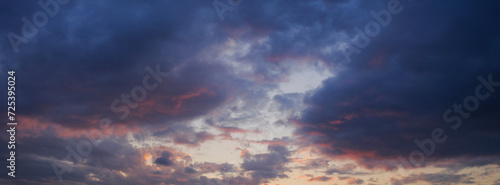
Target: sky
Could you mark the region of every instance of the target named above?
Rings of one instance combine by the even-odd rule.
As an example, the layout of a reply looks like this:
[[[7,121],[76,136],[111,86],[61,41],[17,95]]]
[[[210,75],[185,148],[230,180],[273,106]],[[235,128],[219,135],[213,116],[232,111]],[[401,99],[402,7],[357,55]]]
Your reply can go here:
[[[0,1],[0,73],[2,86],[7,86],[8,71],[15,71],[16,122],[15,151],[6,146],[11,139],[8,131],[0,134],[2,166],[0,184],[25,185],[67,184],[71,185],[138,184],[165,185],[277,185],[474,184],[500,185],[500,26],[498,22],[500,3],[496,1],[364,0],[214,0],[164,1],[115,0],[103,1],[51,0],[29,1]],[[2,130],[9,130],[7,112],[7,88],[1,88]],[[9,159],[11,150],[15,152],[15,177],[9,176]]]

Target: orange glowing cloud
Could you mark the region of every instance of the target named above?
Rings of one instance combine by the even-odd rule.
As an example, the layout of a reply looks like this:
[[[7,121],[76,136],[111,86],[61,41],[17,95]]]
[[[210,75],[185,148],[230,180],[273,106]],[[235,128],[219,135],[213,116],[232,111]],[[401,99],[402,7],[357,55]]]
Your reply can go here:
[[[251,154],[249,150],[245,148],[241,150],[239,154],[241,156],[239,157],[246,158],[247,158],[251,156]]]

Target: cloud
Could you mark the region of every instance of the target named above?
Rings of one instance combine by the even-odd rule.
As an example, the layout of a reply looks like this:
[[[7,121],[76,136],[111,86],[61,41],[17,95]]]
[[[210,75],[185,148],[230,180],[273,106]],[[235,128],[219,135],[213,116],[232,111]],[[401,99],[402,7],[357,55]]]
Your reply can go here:
[[[267,180],[278,178],[284,178],[288,176],[283,173],[289,170],[285,166],[289,161],[290,153],[286,147],[277,145],[269,145],[268,147],[269,153],[257,154],[253,155],[249,158],[245,158],[243,163],[241,164],[241,168],[245,171],[250,172],[252,178],[260,182],[267,182]]]
[[[471,113],[471,117],[463,121],[463,127],[456,131],[451,129],[452,124],[443,121],[443,113],[448,109],[452,109],[454,103],[463,104],[464,98],[474,94],[475,88],[482,83],[476,78],[481,75],[485,77],[500,69],[496,59],[500,55],[489,48],[496,48],[499,44],[491,41],[498,39],[498,35],[480,28],[498,31],[500,28],[487,22],[491,8],[477,3],[468,3],[446,10],[449,14],[459,14],[464,11],[478,16],[479,21],[446,16],[438,20],[432,20],[444,12],[428,7],[426,1],[393,18],[394,22],[378,36],[349,64],[334,77],[324,81],[321,87],[306,95],[305,102],[308,108],[304,110],[296,123],[299,128],[295,133],[305,146],[313,145],[323,153],[332,157],[353,159],[367,168],[381,167],[391,169],[395,167],[390,161],[401,155],[407,158],[411,151],[419,149],[414,140],[421,141],[429,137],[434,128],[443,128],[449,139],[438,146],[433,154],[425,157],[430,161],[446,158],[453,158],[463,156],[498,156],[498,146],[491,140],[499,140],[498,116],[494,113],[500,111],[494,105],[499,103],[499,94],[492,94],[488,99],[480,102],[479,109]],[[412,12],[424,9],[429,13],[424,16],[411,16]],[[376,67],[371,65],[370,60],[379,60]],[[422,35],[426,30],[435,30],[429,35]],[[401,34],[412,35],[411,37],[392,37]],[[408,30],[411,26],[419,29]],[[481,38],[471,36],[480,34]],[[498,81],[500,76],[493,78]]]
[[[45,120],[72,128],[91,128],[93,123],[104,117],[110,117],[115,123],[134,124],[149,118],[149,124],[170,123],[174,121],[188,120],[201,115],[218,106],[233,93],[237,85],[225,80],[231,74],[221,65],[190,59],[193,54],[185,51],[199,50],[213,44],[217,39],[206,40],[206,35],[196,38],[190,36],[186,38],[185,34],[207,33],[209,30],[190,28],[190,21],[198,21],[206,8],[201,4],[183,5],[201,11],[194,14],[184,11],[173,10],[169,12],[174,16],[163,16],[163,9],[158,8],[179,6],[183,3],[164,2],[160,3],[147,3],[134,1],[118,6],[111,2],[99,3],[73,1],[60,8],[59,13],[27,44],[22,46],[22,56],[7,52],[2,54],[16,63],[9,63],[17,68],[19,78],[28,79],[18,82],[18,93],[25,98],[17,102],[24,107],[24,116]],[[122,100],[122,95],[130,95],[134,87],[143,83],[143,77],[148,74],[146,66],[154,68],[158,64],[162,72],[172,72],[154,91],[147,91],[147,98],[136,107],[130,107],[130,115],[124,122],[117,118],[122,112],[116,113],[109,109],[115,99]],[[25,16],[32,10],[39,8],[37,2],[23,5],[23,13],[11,12],[0,32],[5,33],[9,31],[18,33],[21,27],[19,18]],[[4,3],[6,7],[18,7],[16,3]],[[2,48],[10,48],[9,42],[2,42]],[[100,11],[90,7],[98,7],[98,9],[113,9],[110,11]],[[157,83],[151,77],[148,83],[152,84]],[[38,58],[36,63],[28,62],[33,58]],[[182,43],[193,43],[195,40],[198,44],[179,44]],[[50,79],[43,76],[50,73]],[[52,42],[55,38],[59,42]],[[205,40],[203,45],[200,40]],[[133,9],[133,13],[127,11]]]
[[[0,180],[0,184],[52,184],[57,181],[50,164],[57,164],[74,170],[65,174],[65,184],[164,184],[193,185],[228,184],[257,185],[286,178],[291,170],[314,170],[326,174],[307,177],[312,181],[328,181],[332,175],[349,175],[338,178],[350,184],[365,183],[358,168],[395,170],[394,160],[400,155],[406,156],[419,147],[413,143],[430,137],[434,128],[442,128],[449,139],[444,143],[437,145],[433,154],[425,157],[431,165],[457,171],[467,167],[498,164],[500,132],[498,112],[500,100],[498,92],[491,91],[488,99],[479,103],[479,108],[463,121],[461,128],[455,131],[442,118],[444,112],[475,92],[479,74],[485,77],[492,72],[493,81],[499,81],[499,26],[492,17],[498,17],[499,2],[484,3],[461,0],[452,2],[418,1],[401,1],[405,12],[393,16],[389,25],[382,27],[379,35],[371,39],[370,44],[351,57],[352,62],[346,64],[342,49],[357,35],[353,29],[374,20],[370,12],[384,9],[388,1],[319,0],[303,1],[246,1],[234,11],[225,13],[225,22],[220,22],[211,2],[173,1],[144,2],[135,0],[124,2],[113,0],[104,2],[74,1],[59,7],[59,12],[25,44],[20,45],[18,55],[14,51],[7,36],[0,43],[0,77],[6,79],[8,69],[17,70],[16,88],[19,128],[19,177],[13,182]],[[32,18],[33,13],[42,10],[38,4],[6,1],[0,3],[0,34],[5,36],[11,32],[22,35],[23,24],[22,17]],[[190,152],[195,151],[208,141],[219,140],[237,143],[241,160],[217,163],[193,160]],[[66,160],[66,146],[76,146],[85,137],[81,131],[98,129],[102,118],[108,118],[113,122],[114,132],[106,134],[79,165],[76,159]],[[394,183],[422,180],[435,183],[470,182],[474,180],[461,175],[420,174],[413,177],[393,179]],[[144,82],[159,85],[153,90],[148,90],[143,101],[127,101],[137,86],[144,86]],[[154,77],[152,70],[169,74],[162,81]],[[348,160],[349,164],[337,166],[328,163],[335,160]],[[303,158],[296,156],[309,149],[313,154]],[[114,101],[125,108],[120,111],[111,108]],[[0,141],[5,143],[9,139],[2,135]],[[4,158],[7,151],[4,147],[1,151]],[[0,94],[7,94],[6,89],[0,89]],[[4,113],[0,119],[7,120]]]
[[[364,182],[364,180],[358,178],[352,177],[346,179],[343,181],[345,181],[347,185],[356,185],[363,184]]]
[[[323,182],[330,181],[334,178],[330,177],[323,176],[320,176],[316,177],[312,177],[306,181],[310,182]]]
[[[102,140],[97,146],[93,146],[91,155],[85,156],[81,156],[83,162],[79,163],[72,156],[68,162],[65,158],[69,153],[59,149],[69,146],[76,150],[77,143],[85,138],[76,138],[69,140],[56,137],[43,135],[38,137],[27,137],[23,138],[21,148],[17,149],[16,162],[16,175],[19,175],[21,180],[9,181],[10,184],[49,184],[58,181],[53,168],[51,164],[56,164],[59,170],[63,167],[71,171],[65,171],[62,175],[65,183],[72,184],[159,184],[164,183],[183,184],[196,184],[201,185],[200,178],[203,174],[217,172],[234,172],[236,168],[229,164],[203,163],[205,164],[193,163],[189,155],[171,148],[164,147],[142,148],[135,148],[124,138],[110,138]],[[153,163],[148,163],[149,157],[151,159]]]
[[[158,157],[154,162],[154,163],[165,166],[170,166],[174,164],[174,162],[169,158],[173,155],[172,154],[166,151],[162,152],[162,153],[161,157]]]
[[[394,185],[397,185],[413,183],[422,182],[420,181],[427,182],[433,184],[442,184],[440,185],[453,184],[461,183],[470,184],[475,184],[473,180],[473,178],[467,177],[464,175],[442,174],[429,174],[422,173],[418,174],[414,174],[408,177],[401,178],[399,179],[392,178],[390,182]]]
[[[200,132],[196,132],[193,127],[191,127],[184,125],[180,124],[176,124],[169,127],[163,130],[160,130],[153,133],[153,136],[158,137],[160,137],[171,138],[172,142],[176,144],[189,146],[190,147],[196,147],[200,145],[202,143],[206,141],[214,139],[214,135],[211,134],[205,131]]]

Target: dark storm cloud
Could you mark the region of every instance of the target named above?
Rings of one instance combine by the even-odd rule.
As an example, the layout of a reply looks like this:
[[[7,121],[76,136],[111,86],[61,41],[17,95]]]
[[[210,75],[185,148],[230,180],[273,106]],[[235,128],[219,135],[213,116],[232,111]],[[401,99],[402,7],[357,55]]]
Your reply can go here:
[[[4,62],[1,66],[8,68],[11,64],[18,72],[18,85],[17,92],[22,99],[17,100],[18,106],[23,108],[23,115],[51,121],[69,127],[89,127],[89,117],[100,118],[105,116],[115,118],[123,113],[110,112],[110,105],[116,99],[121,99],[121,94],[130,94],[135,85],[141,85],[144,76],[148,74],[146,66],[154,68],[158,64],[161,72],[167,72],[178,66],[158,89],[148,92],[146,100],[153,100],[154,104],[142,105],[147,113],[132,108],[128,122],[136,122],[138,113],[151,118],[151,123],[167,122],[192,118],[214,108],[231,95],[231,91],[238,88],[234,83],[227,82],[228,72],[223,66],[188,59],[195,53],[213,42],[217,43],[220,36],[212,37],[210,31],[203,27],[212,21],[210,17],[203,15],[212,13],[210,7],[201,3],[185,2],[152,2],[128,1],[124,3],[72,1],[60,8],[59,13],[50,20],[29,43],[20,46],[21,50],[17,55],[10,51],[10,44],[5,36],[2,43]],[[19,34],[22,26],[21,17],[31,15],[41,8],[34,2],[21,5],[9,2],[3,2],[6,16],[2,24],[1,33],[13,32]],[[201,94],[193,99],[175,99],[186,94],[194,93],[203,88],[212,94]],[[9,11],[16,8],[24,10],[18,12]],[[156,83],[151,79],[148,83]]]
[[[393,19],[390,25],[382,30],[359,55],[355,54],[353,62],[346,65],[346,69],[340,72],[336,76],[324,81],[322,87],[309,94],[305,101],[308,106],[298,124],[300,129],[295,133],[308,143],[316,144],[323,153],[333,156],[349,156],[370,168],[378,166],[387,166],[380,159],[396,158],[399,154],[407,158],[412,150],[419,149],[414,143],[414,139],[423,140],[430,137],[434,128],[443,128],[449,139],[444,144],[436,144],[435,152],[426,158],[431,159],[464,156],[499,156],[500,130],[498,113],[500,100],[499,91],[491,92],[490,98],[479,102],[479,108],[468,118],[463,120],[462,126],[455,132],[451,128],[455,123],[443,122],[443,113],[448,109],[453,109],[453,103],[463,104],[464,98],[475,93],[476,87],[482,84],[477,76],[481,76],[488,80],[488,75],[492,73],[493,81],[500,82],[500,67],[498,49],[500,45],[499,26],[490,18],[500,16],[496,9],[500,7],[500,3],[489,3],[467,2],[454,3],[419,1],[405,7],[405,11]],[[482,93],[488,92],[484,86]],[[420,12],[427,12],[415,17]]]
[[[358,5],[347,5],[342,9],[336,6],[345,5],[348,1],[315,1],[311,2],[293,1],[280,1],[268,3],[258,2],[245,2],[245,6],[218,27],[213,26],[216,17],[210,3],[165,1],[155,2],[128,1],[124,3],[70,1],[70,3],[59,6],[58,14],[50,18],[48,23],[26,44],[21,45],[19,54],[12,53],[10,42],[5,36],[0,46],[6,51],[2,53],[3,68],[13,67],[20,72],[18,78],[27,80],[19,80],[17,93],[24,98],[18,101],[18,106],[23,107],[24,115],[54,122],[69,127],[89,127],[89,122],[94,122],[103,117],[115,117],[120,116],[110,111],[110,104],[124,94],[129,94],[134,87],[141,84],[144,76],[148,74],[144,67],[160,65],[161,71],[170,71],[171,75],[158,88],[148,93],[146,100],[150,104],[140,105],[142,110],[132,109],[126,122],[133,123],[148,118],[150,123],[169,123],[192,118],[203,114],[217,107],[232,95],[242,90],[248,90],[254,84],[243,81],[229,71],[225,66],[212,62],[212,58],[199,59],[198,52],[213,45],[223,43],[233,31],[244,30],[250,40],[262,37],[261,33],[266,33],[270,39],[268,46],[260,45],[254,47],[247,56],[240,58],[242,62],[252,63],[254,70],[254,75],[263,77],[264,81],[275,82],[280,80],[288,73],[287,64],[276,63],[276,59],[314,57],[319,47],[333,41],[329,36],[333,31],[350,29],[352,20]],[[6,35],[10,32],[22,35],[23,22],[18,19],[24,16],[29,17],[35,12],[41,10],[37,3],[19,5],[12,2],[4,2],[5,16],[0,32]],[[199,95],[185,100],[177,98],[187,94],[199,93],[201,89],[207,89]],[[323,41],[318,47],[310,48]],[[304,49],[311,48],[312,54]],[[265,13],[255,14],[257,10]],[[11,11],[17,8],[23,11]]]

